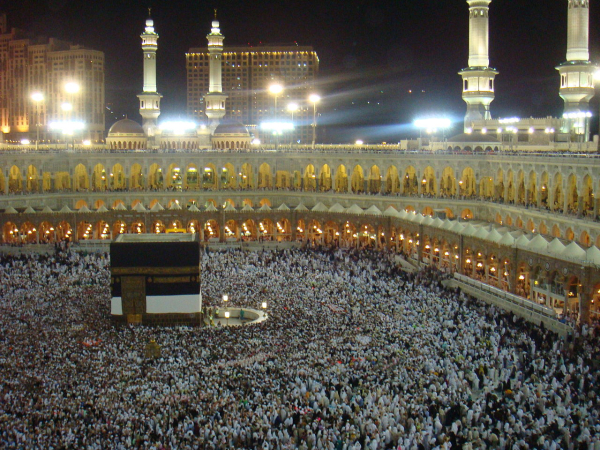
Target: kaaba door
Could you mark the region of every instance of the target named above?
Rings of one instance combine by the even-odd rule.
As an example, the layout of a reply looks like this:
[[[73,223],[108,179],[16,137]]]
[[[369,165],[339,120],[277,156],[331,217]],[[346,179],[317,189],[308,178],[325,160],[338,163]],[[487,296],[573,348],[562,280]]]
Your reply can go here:
[[[140,315],[146,313],[146,301],[145,276],[123,276],[121,280],[122,302],[123,315]]]

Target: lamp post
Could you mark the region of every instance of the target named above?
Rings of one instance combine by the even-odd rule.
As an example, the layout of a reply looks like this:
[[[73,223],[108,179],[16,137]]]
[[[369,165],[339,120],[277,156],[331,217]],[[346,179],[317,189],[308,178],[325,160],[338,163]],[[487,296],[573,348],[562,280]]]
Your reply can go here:
[[[311,94],[309,97],[309,101],[313,104],[313,121],[312,125],[313,129],[312,146],[313,150],[315,148],[316,138],[316,128],[317,124],[316,119],[316,106],[318,102],[319,102],[321,98],[319,95],[315,94]]]
[[[228,323],[230,315],[229,311],[226,311],[225,314],[226,322],[226,324],[228,327]]]
[[[73,103],[73,99],[74,95],[80,92],[80,85],[77,83],[72,81],[65,83],[64,88],[65,91],[68,95],[69,102],[63,103],[63,111],[69,111],[69,119],[72,123],[73,119],[73,109],[74,111]],[[72,144],[74,152],[75,150],[75,137],[73,131]],[[68,105],[69,106],[65,109],[64,105]]]
[[[39,140],[39,136],[40,114],[39,105],[44,99],[44,95],[40,92],[36,92],[31,95],[31,98],[34,102],[36,106],[36,151],[38,150]]]
[[[295,113],[298,109],[298,104],[294,102],[287,104],[287,109],[291,114],[291,119],[292,125],[293,127],[294,119],[294,111]],[[291,136],[291,140],[290,145],[293,145],[294,137],[293,132],[289,135]]]
[[[277,107],[277,103],[278,95],[283,92],[283,86],[279,84],[273,84],[269,86],[269,92],[274,95],[274,119],[277,119],[278,115]],[[279,143],[279,135],[277,131],[275,131],[276,139],[276,149],[278,149]]]

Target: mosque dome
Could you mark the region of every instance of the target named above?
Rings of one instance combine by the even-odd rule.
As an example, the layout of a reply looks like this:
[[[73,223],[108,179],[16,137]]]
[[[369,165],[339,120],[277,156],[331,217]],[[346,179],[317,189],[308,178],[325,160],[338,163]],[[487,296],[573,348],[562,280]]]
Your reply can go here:
[[[109,136],[112,135],[133,135],[131,134],[140,135],[144,135],[144,131],[141,125],[134,121],[126,118],[119,121],[112,125],[108,132]]]
[[[222,123],[218,125],[214,132],[214,136],[223,135],[232,135],[248,137],[249,135],[248,129],[241,123],[237,122],[232,122],[230,123]]]

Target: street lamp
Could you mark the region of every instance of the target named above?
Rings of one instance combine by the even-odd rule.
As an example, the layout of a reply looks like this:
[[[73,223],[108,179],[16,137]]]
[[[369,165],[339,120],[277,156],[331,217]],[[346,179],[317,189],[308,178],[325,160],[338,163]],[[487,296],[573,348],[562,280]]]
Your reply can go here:
[[[283,91],[283,86],[279,84],[273,84],[269,86],[269,92],[274,95],[274,114],[273,116],[275,120],[278,117],[277,104],[278,95],[282,93]],[[280,135],[276,134],[276,149],[278,149],[279,143],[279,136]]]
[[[294,120],[294,112],[296,112],[297,111],[299,107],[297,103],[293,102],[287,105],[287,109],[291,114],[291,121],[293,126]],[[293,143],[294,137],[292,133],[291,136],[291,146]]]
[[[38,150],[39,140],[39,133],[40,117],[40,113],[39,104],[44,101],[44,95],[40,92],[35,92],[31,95],[31,99],[35,102],[36,108],[36,151]]]
[[[228,323],[230,315],[229,311],[226,311],[225,313],[226,323],[228,327]]]
[[[73,103],[73,95],[80,93],[80,85],[76,82],[70,81],[72,82],[66,82],[64,86],[64,90],[68,95],[68,102],[63,103],[62,108],[64,112],[69,111],[69,120],[73,121],[73,114],[74,108]],[[72,143],[73,147],[73,151],[75,151],[75,136],[73,133],[73,139]]]
[[[317,103],[321,100],[321,97],[317,94],[311,94],[309,97],[309,101],[314,104],[313,105],[313,124],[312,122],[313,130],[312,146],[313,150],[315,148],[316,138],[316,125],[317,127],[316,118],[316,107]]]

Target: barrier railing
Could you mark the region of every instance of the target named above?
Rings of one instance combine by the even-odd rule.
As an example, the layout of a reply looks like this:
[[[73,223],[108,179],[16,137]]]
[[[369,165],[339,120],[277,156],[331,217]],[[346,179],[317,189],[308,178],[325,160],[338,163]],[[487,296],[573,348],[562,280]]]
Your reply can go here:
[[[546,327],[564,336],[573,332],[573,328],[565,323],[561,322],[555,310],[527,299],[472,279],[466,276],[455,273],[453,281],[464,291],[481,299],[487,302],[514,313],[533,323],[539,324],[543,322]]]

